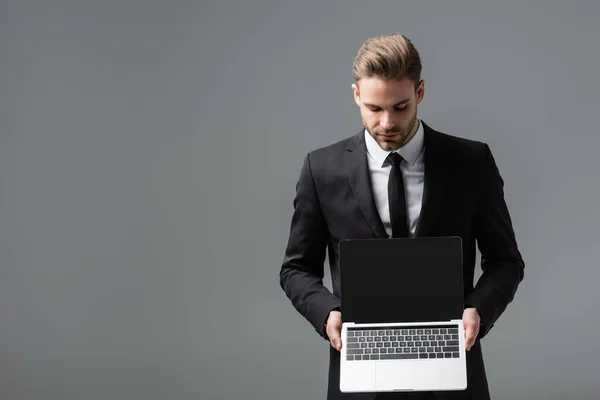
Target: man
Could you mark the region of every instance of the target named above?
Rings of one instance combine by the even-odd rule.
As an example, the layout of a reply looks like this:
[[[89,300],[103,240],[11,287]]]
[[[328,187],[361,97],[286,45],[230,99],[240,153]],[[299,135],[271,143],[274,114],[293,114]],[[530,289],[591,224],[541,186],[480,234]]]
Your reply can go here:
[[[417,108],[424,95],[424,82],[421,78],[421,62],[418,52],[409,39],[401,34],[368,39],[359,50],[353,65],[354,83],[351,87],[365,127],[357,134],[327,147],[310,152],[305,158],[297,185],[289,239],[280,275],[280,284],[298,312],[310,322],[321,336],[331,342],[327,399],[410,399],[419,398],[484,400],[490,398],[480,343],[512,300],[523,275],[524,264],[516,242],[511,220],[504,198],[503,181],[487,144],[453,136],[436,131],[417,118]],[[448,392],[344,394],[339,391],[341,313],[338,250],[338,241],[348,238],[376,238],[416,236],[453,236],[460,236],[463,242],[465,306],[463,320],[466,339],[468,388],[463,391]],[[322,284],[326,248],[329,255],[333,294]],[[482,275],[474,287],[476,244],[481,252]]]

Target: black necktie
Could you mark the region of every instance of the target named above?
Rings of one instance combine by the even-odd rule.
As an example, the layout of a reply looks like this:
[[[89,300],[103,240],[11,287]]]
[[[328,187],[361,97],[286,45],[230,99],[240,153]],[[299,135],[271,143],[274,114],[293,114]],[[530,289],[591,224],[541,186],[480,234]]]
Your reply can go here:
[[[409,237],[407,211],[407,207],[405,197],[405,193],[404,182],[400,166],[403,159],[398,153],[393,152],[388,155],[387,160],[391,163],[392,167],[390,173],[388,183],[388,196],[389,202],[390,220],[392,228],[392,237],[396,238],[403,237]]]

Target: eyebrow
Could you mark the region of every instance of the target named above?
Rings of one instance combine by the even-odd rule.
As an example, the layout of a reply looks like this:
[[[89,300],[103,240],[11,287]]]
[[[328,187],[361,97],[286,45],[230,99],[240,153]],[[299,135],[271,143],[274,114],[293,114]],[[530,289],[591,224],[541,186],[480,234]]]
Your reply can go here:
[[[405,99],[393,105],[393,107],[399,106],[409,102],[411,100],[409,99]],[[367,107],[372,108],[377,107],[375,108],[380,108],[382,107],[373,104],[367,103],[362,103]]]

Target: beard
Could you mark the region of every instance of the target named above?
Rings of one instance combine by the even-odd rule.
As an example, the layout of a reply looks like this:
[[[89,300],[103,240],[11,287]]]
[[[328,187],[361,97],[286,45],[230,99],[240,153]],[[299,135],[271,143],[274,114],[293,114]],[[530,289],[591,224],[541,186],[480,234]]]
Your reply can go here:
[[[365,120],[362,121],[365,128],[381,147],[383,149],[387,151],[394,151],[405,145],[414,135],[416,131],[417,119],[417,114],[416,111],[406,126],[402,127],[398,126],[391,130],[373,129],[367,125]]]

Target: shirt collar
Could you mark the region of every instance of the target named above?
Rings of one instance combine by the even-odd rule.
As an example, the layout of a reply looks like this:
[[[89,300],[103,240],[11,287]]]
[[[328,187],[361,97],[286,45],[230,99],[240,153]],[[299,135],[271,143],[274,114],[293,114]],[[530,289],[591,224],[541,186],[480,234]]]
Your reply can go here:
[[[415,135],[411,138],[411,140],[395,152],[399,153],[410,165],[414,165],[418,157],[424,146],[424,131],[422,122],[418,120],[419,125]],[[377,165],[383,166],[388,156],[391,152],[382,149],[373,137],[369,133],[366,129],[364,131],[367,153],[376,161]]]

